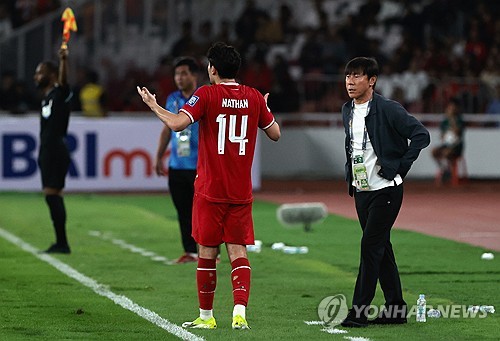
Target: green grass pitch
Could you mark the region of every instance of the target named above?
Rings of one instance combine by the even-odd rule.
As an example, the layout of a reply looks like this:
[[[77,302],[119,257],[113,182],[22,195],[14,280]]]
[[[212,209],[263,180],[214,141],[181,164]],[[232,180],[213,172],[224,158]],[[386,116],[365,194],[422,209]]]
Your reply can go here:
[[[251,330],[234,331],[230,328],[232,307],[230,272],[226,251],[222,249],[222,262],[218,266],[218,282],[214,309],[218,330],[189,331],[207,340],[345,340],[345,336],[381,340],[500,340],[500,320],[498,311],[483,318],[450,318],[430,319],[424,324],[415,322],[414,316],[405,326],[371,326],[367,328],[351,330],[346,334],[328,334],[318,325],[306,325],[304,321],[319,321],[317,310],[319,302],[326,296],[343,293],[350,303],[359,261],[360,228],[357,221],[331,215],[320,225],[315,225],[311,232],[281,227],[276,218],[276,205],[263,202],[254,202],[255,238],[263,241],[262,253],[249,253],[252,270],[252,288],[247,315]],[[156,255],[175,260],[182,252],[175,211],[168,195],[115,195],[69,194],[65,196],[68,218],[68,234],[72,249],[72,255],[58,255],[54,257],[101,284],[108,290],[123,296],[177,325],[198,316],[195,278],[195,264],[169,265],[153,259]],[[161,328],[105,298],[5,239],[0,237],[0,340],[168,340],[177,338]],[[485,249],[396,229],[391,235],[400,271],[406,301],[413,305],[421,292],[426,294],[428,305],[493,305],[500,309],[500,268],[498,251],[494,260],[480,260]],[[53,240],[53,233],[47,208],[41,194],[0,193],[0,227],[38,249],[45,249]],[[272,242],[309,246],[309,253],[304,255],[290,255],[271,250]],[[378,290],[374,305],[383,304],[382,293]],[[141,248],[143,252],[133,252],[129,246]]]

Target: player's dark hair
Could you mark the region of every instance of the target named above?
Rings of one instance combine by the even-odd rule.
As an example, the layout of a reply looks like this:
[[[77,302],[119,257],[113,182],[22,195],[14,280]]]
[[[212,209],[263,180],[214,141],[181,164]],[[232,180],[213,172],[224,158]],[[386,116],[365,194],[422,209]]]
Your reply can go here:
[[[379,67],[377,62],[374,58],[362,57],[356,57],[347,63],[345,70],[345,76],[355,73],[366,74],[369,79],[374,76],[378,77],[379,71]]]
[[[174,71],[177,67],[181,66],[185,66],[184,65],[188,66],[190,72],[193,73],[198,73],[200,69],[199,65],[195,59],[191,57],[180,57],[174,61]]]
[[[232,79],[235,78],[239,70],[241,63],[241,57],[238,51],[232,46],[226,44],[222,42],[217,42],[212,45],[208,51],[207,56],[210,65],[215,67],[219,74],[220,78]]]
[[[51,74],[57,75],[59,69],[57,64],[52,61],[45,61],[41,64],[44,65],[50,75]]]

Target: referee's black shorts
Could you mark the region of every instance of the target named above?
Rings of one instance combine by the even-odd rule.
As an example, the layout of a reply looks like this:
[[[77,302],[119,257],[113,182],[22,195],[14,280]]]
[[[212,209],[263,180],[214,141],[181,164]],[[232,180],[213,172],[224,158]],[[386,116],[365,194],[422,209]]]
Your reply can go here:
[[[69,153],[66,147],[62,146],[58,148],[48,149],[41,149],[39,154],[38,163],[41,172],[42,186],[43,188],[47,187],[51,188],[62,189],[65,187],[65,179],[70,163],[70,158]]]

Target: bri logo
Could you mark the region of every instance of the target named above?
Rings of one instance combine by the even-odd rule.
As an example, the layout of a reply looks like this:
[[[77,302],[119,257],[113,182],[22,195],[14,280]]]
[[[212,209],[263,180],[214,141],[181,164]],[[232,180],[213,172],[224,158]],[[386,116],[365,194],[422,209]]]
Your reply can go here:
[[[134,148],[128,151],[118,148],[109,149],[100,156],[98,152],[98,135],[94,132],[90,132],[85,134],[80,138],[76,135],[69,133],[66,140],[67,145],[70,152],[71,160],[68,172],[69,176],[75,178],[85,178],[90,179],[100,177],[98,176],[110,177],[118,171],[122,171],[125,177],[131,177],[133,174],[133,165],[137,162],[143,165],[144,173],[145,177],[153,177],[153,157],[149,154],[147,150],[140,148]],[[38,169],[37,164],[38,150],[37,146],[38,142],[34,135],[27,133],[6,133],[2,135],[2,152],[1,156],[2,172],[2,178],[6,179],[23,178],[28,178],[34,175]],[[83,155],[83,157],[77,157],[76,153]],[[169,156],[166,152],[164,159]],[[102,166],[102,173],[99,171]]]

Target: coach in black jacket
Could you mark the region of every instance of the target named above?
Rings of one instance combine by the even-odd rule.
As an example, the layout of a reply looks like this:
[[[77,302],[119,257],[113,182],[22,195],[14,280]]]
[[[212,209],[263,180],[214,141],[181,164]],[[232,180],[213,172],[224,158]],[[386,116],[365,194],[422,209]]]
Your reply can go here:
[[[406,323],[407,305],[403,298],[401,284],[390,238],[390,232],[401,207],[403,195],[403,180],[422,149],[429,145],[430,137],[426,128],[397,102],[385,98],[374,91],[378,73],[378,63],[372,58],[358,57],[348,63],[345,70],[347,92],[352,101],[345,103],[342,108],[343,121],[346,135],[345,141],[346,155],[346,180],[348,184],[350,196],[354,196],[357,214],[363,233],[361,241],[361,260],[353,297],[353,306],[346,318],[341,324],[345,327],[364,327],[370,323],[379,324],[397,324]],[[367,310],[375,295],[377,281],[379,281],[385,298],[385,311],[372,321],[367,320]]]

